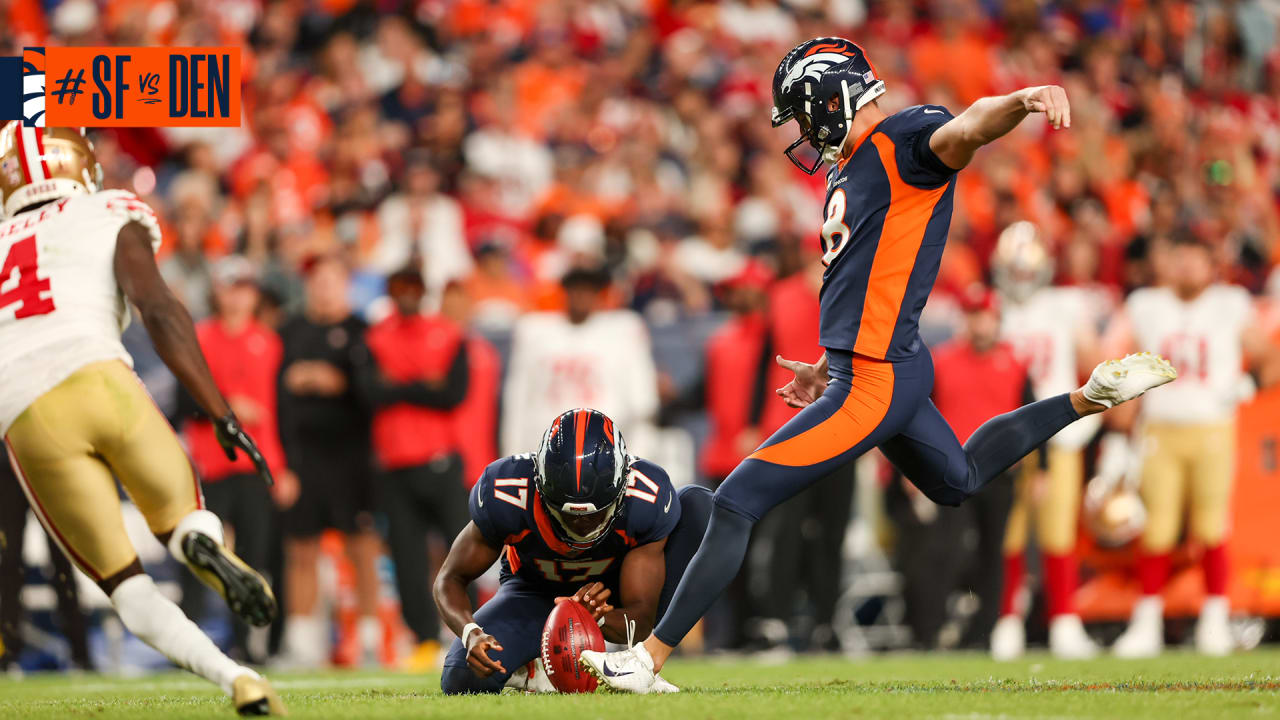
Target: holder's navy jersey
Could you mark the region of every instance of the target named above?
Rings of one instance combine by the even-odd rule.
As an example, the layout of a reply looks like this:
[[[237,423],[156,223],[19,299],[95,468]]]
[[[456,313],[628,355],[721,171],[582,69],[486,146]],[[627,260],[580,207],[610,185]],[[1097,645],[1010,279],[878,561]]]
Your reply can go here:
[[[851,158],[830,170],[821,238],[826,268],[821,294],[820,344],[826,348],[851,351],[870,358],[898,361],[913,357],[921,347],[917,322],[937,275],[952,216],[955,170],[946,166],[928,146],[933,132],[953,116],[941,106],[924,105],[907,108],[886,118],[856,142]]]
[[[559,595],[570,595],[587,582],[601,581],[616,592],[623,557],[630,549],[666,538],[673,531],[681,515],[680,502],[666,472],[654,463],[635,457],[630,458],[629,482],[619,514],[607,536],[590,549],[577,553],[559,540],[550,525],[554,521],[544,507],[535,487],[533,457],[527,453],[499,459],[488,466],[471,492],[469,503],[471,519],[490,545],[504,548],[500,558],[502,581],[514,576]]]

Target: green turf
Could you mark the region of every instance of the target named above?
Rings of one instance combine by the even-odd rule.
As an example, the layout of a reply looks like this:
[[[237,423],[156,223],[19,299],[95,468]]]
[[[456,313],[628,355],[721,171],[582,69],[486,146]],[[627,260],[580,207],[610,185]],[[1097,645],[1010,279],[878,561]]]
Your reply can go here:
[[[1197,718],[1280,718],[1280,650],[1273,649],[1212,660],[1181,651],[1151,661],[1123,661],[1107,658],[1085,663],[1064,663],[1039,655],[1014,663],[996,663],[976,654],[902,654],[855,661],[827,658],[802,659],[775,666],[743,661],[674,661],[663,675],[686,690],[675,696],[518,696],[444,698],[438,692],[438,676],[359,672],[272,676],[294,718],[454,718],[542,720],[642,720],[784,718],[943,717],[948,718],[1081,717],[1174,720]],[[0,680],[0,718],[232,718],[229,702],[210,686],[189,675],[168,673],[130,680],[104,676],[35,676],[20,680]]]

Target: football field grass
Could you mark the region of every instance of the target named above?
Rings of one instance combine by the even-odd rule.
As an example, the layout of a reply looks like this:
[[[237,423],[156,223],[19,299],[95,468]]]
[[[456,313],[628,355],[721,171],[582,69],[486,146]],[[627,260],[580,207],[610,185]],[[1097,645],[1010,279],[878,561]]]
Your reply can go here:
[[[978,654],[902,654],[851,661],[832,657],[799,659],[775,666],[745,660],[673,661],[663,675],[686,690],[679,695],[639,697],[618,695],[443,697],[438,690],[438,676],[377,672],[338,672],[272,675],[294,718],[518,718],[522,720],[765,718],[794,719],[868,717],[1005,718],[1028,717],[1187,720],[1191,718],[1280,718],[1280,649],[1270,649],[1215,660],[1180,651],[1150,661],[1123,661],[1109,658],[1083,663],[1058,662],[1039,654],[1014,663],[995,663]],[[130,679],[96,675],[38,675],[19,680],[0,680],[0,718],[234,718],[229,701],[205,682],[177,672]]]

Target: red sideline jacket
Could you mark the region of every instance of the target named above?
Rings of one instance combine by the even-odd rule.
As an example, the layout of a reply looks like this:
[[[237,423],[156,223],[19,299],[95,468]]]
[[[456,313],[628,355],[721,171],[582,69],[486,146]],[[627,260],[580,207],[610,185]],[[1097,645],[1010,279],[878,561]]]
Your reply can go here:
[[[394,313],[367,331],[366,342],[379,370],[392,382],[438,381],[444,378],[464,339],[460,329],[442,316],[404,315]],[[376,410],[373,422],[373,444],[380,466],[387,470],[425,464],[443,454],[454,450],[453,411],[438,410],[404,403],[398,403]]]
[[[978,427],[992,417],[1014,410],[1022,405],[1026,390],[1028,374],[1026,366],[1017,359],[1014,349],[1009,343],[1001,342],[985,353],[977,353],[968,341],[963,339],[949,342],[933,350],[935,377],[933,396],[934,403],[962,443],[966,441]]]
[[[744,459],[737,446],[737,438],[752,422],[751,413],[766,332],[764,314],[733,317],[709,339],[706,351],[706,401],[710,423],[710,435],[702,453],[702,472],[712,478],[725,478]]]
[[[501,375],[501,360],[495,348],[484,338],[474,335],[467,338],[469,380],[466,398],[454,411],[455,442],[463,460],[465,485],[469,491],[484,470],[497,456],[497,425],[498,397]]]
[[[241,417],[244,429],[254,439],[273,473],[279,473],[285,466],[284,457],[277,430],[277,377],[282,356],[282,346],[277,334],[254,320],[234,336],[214,317],[199,323],[196,328],[197,337],[218,388],[225,397],[246,396],[261,408],[261,416],[252,423]],[[212,424],[206,420],[194,420],[186,424],[185,434],[193,463],[204,481],[213,482],[234,474],[254,473],[254,466],[243,452],[238,452],[236,461],[228,460],[216,439]]]
[[[769,313],[770,338],[773,354],[804,362],[815,362],[824,351],[818,343],[820,306],[818,293],[805,276],[806,271],[801,271],[775,283],[770,292]],[[785,404],[773,391],[791,381],[794,373],[778,365],[770,357],[760,428],[764,440],[800,411]]]

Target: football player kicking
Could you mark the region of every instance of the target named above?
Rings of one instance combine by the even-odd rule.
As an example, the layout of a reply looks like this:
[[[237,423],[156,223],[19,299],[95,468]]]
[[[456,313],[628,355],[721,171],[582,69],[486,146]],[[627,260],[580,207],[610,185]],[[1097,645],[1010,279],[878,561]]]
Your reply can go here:
[[[505,686],[533,692],[555,692],[539,658],[543,625],[558,601],[577,600],[591,610],[607,640],[620,643],[648,635],[656,621],[663,616],[677,584],[703,536],[712,508],[711,491],[691,485],[675,491],[664,469],[644,459],[629,456],[622,436],[609,417],[596,410],[574,409],[559,415],[544,434],[537,453],[511,456],[490,463],[471,492],[469,506],[471,521],[456,538],[435,582],[434,596],[442,618],[458,636],[449,650],[440,682],[445,694],[500,692]],[[474,614],[466,587],[500,559],[501,585],[496,595]],[[655,674],[649,685],[649,692],[675,692],[679,690]]]
[[[651,693],[655,672],[738,572],[753,524],[772,508],[875,446],[928,497],[940,504],[956,505],[1070,423],[1131,399],[1177,377],[1171,365],[1154,355],[1138,354],[1098,365],[1083,388],[1041,400],[987,421],[962,446],[929,398],[933,383],[932,358],[918,335],[918,319],[936,276],[950,223],[956,172],[967,165],[978,148],[1008,133],[1030,113],[1044,113],[1055,128],[1070,127],[1070,108],[1062,87],[1042,86],[979,100],[956,118],[940,106],[913,106],[888,117],[875,101],[886,88],[858,46],[842,38],[820,38],[801,43],[782,59],[773,79],[773,126],[796,120],[802,134],[786,151],[795,164],[811,174],[824,162],[831,163],[821,240],[826,268],[821,296],[820,343],[826,353],[814,364],[778,359],[796,378],[777,392],[791,405],[805,408],[738,466],[717,490],[708,530],[664,617],[644,643],[619,653],[583,652],[581,663],[611,690]],[[818,153],[806,164],[794,152],[806,143]]]
[[[153,257],[161,235],[152,209],[126,190],[100,190],[101,170],[84,132],[68,128],[26,128],[12,121],[0,129],[0,199],[6,219],[0,223],[0,427],[14,470],[35,514],[66,555],[104,590],[127,629],[179,665],[221,686],[241,714],[284,714],[284,708],[265,678],[225,656],[145,574],[125,529],[116,488],[116,477],[145,517],[151,531],[179,561],[225,598],[232,611],[251,625],[269,625],[277,607],[266,581],[225,548],[219,518],[203,508],[200,486],[180,442],[137,378],[119,336],[129,320],[127,300],[137,307],[159,355],[214,421],[218,440],[229,457],[245,451],[268,483],[271,477],[253,441],[245,434],[211,378],[188,314],[162,280]]]

